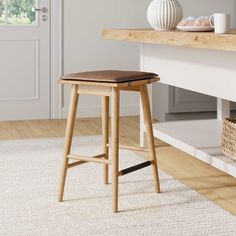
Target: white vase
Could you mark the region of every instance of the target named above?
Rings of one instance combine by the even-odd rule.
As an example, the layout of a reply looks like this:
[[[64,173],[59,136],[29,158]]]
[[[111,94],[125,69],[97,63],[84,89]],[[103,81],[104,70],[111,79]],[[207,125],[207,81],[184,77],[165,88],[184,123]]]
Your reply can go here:
[[[182,20],[183,16],[183,12],[182,8],[180,4],[177,0],[153,0],[150,4],[147,11],[147,17],[150,25],[156,30],[168,30],[175,29],[178,23]]]

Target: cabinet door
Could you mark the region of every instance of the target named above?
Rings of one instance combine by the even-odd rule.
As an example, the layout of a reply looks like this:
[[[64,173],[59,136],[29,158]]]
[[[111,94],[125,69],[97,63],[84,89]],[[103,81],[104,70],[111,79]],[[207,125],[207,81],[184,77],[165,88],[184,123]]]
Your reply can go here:
[[[191,112],[203,112],[216,111],[216,99],[217,98],[206,95],[198,93],[183,89],[171,86],[169,86],[169,113]]]
[[[215,97],[210,96],[198,93],[183,89],[171,86],[169,86],[169,113],[193,112],[207,112],[216,111],[217,107],[216,108],[217,101]],[[231,103],[231,110],[236,111],[236,103],[232,102]]]

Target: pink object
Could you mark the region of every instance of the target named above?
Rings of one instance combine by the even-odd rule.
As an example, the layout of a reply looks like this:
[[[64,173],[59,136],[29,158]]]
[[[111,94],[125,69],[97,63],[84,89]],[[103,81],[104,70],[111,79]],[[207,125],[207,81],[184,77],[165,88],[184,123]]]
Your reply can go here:
[[[209,19],[209,17],[207,16],[203,16],[197,17],[193,16],[189,16],[178,23],[178,26],[210,26]]]

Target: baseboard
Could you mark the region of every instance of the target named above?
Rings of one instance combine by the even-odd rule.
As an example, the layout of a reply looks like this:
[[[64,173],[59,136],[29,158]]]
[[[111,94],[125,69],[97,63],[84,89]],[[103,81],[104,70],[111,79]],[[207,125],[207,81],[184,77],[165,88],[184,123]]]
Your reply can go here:
[[[101,113],[102,109],[101,106],[89,106],[83,107],[79,107],[77,113],[77,117],[81,118],[92,117],[101,117]],[[139,115],[139,107],[138,103],[137,105],[133,104],[135,105],[121,105],[121,109],[120,112],[121,116],[135,116]],[[67,118],[68,112],[68,107],[64,107],[62,110],[62,118]]]

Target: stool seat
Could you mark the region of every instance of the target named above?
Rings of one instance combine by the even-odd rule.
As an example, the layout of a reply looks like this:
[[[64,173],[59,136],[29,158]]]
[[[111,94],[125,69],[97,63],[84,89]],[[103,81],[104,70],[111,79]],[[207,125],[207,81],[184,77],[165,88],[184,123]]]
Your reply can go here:
[[[116,83],[129,82],[134,81],[147,79],[151,79],[157,77],[158,75],[154,73],[145,72],[135,71],[105,70],[100,70],[102,71],[92,71],[79,73],[75,73],[67,75],[61,77],[62,80],[71,80],[80,81],[95,82]]]

